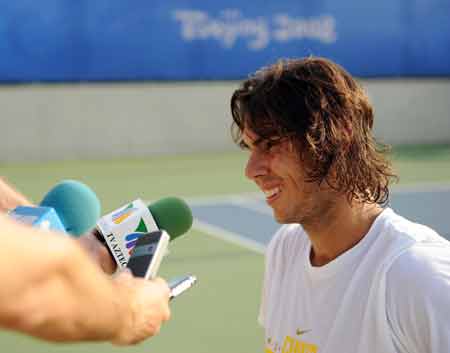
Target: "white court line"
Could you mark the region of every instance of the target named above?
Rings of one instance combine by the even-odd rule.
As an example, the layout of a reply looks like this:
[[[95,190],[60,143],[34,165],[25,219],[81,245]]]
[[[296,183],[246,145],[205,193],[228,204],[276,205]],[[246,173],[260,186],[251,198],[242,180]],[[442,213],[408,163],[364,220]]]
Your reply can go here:
[[[214,205],[218,205],[231,202],[236,199],[244,199],[242,198],[256,199],[263,194],[257,192],[248,192],[244,193],[236,194],[216,195],[203,197],[199,197],[187,198],[186,201],[189,205],[196,206]]]
[[[257,253],[264,254],[265,250],[265,246],[240,234],[228,231],[222,228],[200,220],[194,217],[192,228],[200,231],[206,234],[234,244],[248,249]],[[207,206],[225,204],[229,204],[233,200],[240,199],[244,199],[244,195],[249,195],[254,197],[256,193],[250,193],[246,194],[232,195],[222,196],[224,195],[204,198],[186,199],[186,202],[191,206]],[[146,200],[144,202],[147,204],[154,202]]]
[[[263,204],[259,201],[263,201],[265,197],[261,195],[260,197],[251,199],[251,200],[247,198],[243,197],[234,197],[231,201],[232,204],[235,205],[264,214],[264,215],[273,216],[273,212],[271,208],[266,204]]]
[[[261,254],[265,253],[265,247],[260,243],[256,242],[236,233],[225,230],[220,227],[214,226],[205,222],[200,221],[197,219],[194,220],[193,228],[201,231],[209,235],[216,237],[220,239],[246,248]]]
[[[263,201],[265,197],[262,193],[245,193],[241,194],[232,194],[224,196],[216,196],[201,198],[196,198],[187,200],[188,205],[195,206],[205,207],[210,206],[219,206],[225,204],[230,204],[238,206],[261,213],[267,215],[272,216],[273,214],[271,210],[268,206],[260,204],[260,201]]]
[[[216,195],[201,197],[194,197],[185,199],[189,205],[196,206],[220,205],[227,203],[234,203],[242,205],[246,204],[249,201],[259,201],[264,199],[264,196],[262,192],[246,192],[237,194]],[[404,193],[425,192],[429,192],[450,191],[450,183],[437,183],[432,182],[428,183],[423,183],[400,185],[393,185],[390,191],[394,193]]]
[[[446,191],[450,191],[450,183],[433,183],[429,182],[431,183],[426,183],[410,184],[395,186],[391,189],[392,192],[397,193],[403,193],[426,192],[433,192]]]
[[[196,218],[194,221],[193,228],[225,241],[229,242],[248,249],[258,253],[263,254],[265,250],[265,246],[262,244],[237,233],[231,232],[221,227],[213,225],[209,223]],[[270,214],[255,202],[251,203],[251,199],[255,201],[261,198],[261,193],[247,193],[243,194],[238,194],[222,196],[216,196],[204,198],[197,198],[193,200],[187,200],[187,203],[192,206],[201,206],[205,207],[210,206],[216,206],[224,204],[230,204],[253,210],[262,213],[272,215]]]
[[[261,203],[264,199],[264,195],[259,192],[251,192],[253,193],[234,194],[213,196],[209,197],[193,198],[187,201],[189,205],[196,206],[218,206],[224,204],[231,204],[270,216],[274,216],[272,210],[266,205]],[[391,194],[399,194],[418,193],[450,191],[450,183],[436,184],[438,183],[423,183],[419,184],[415,184],[398,186],[394,186],[391,190]]]

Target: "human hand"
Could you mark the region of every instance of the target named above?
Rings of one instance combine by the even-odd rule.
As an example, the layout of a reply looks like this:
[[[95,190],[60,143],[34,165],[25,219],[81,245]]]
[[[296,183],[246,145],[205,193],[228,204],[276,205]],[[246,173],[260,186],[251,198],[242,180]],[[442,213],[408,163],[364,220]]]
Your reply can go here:
[[[126,312],[116,336],[112,340],[113,344],[124,345],[135,344],[145,339],[153,336],[159,333],[162,323],[170,319],[169,298],[170,290],[165,280],[158,278],[151,280],[147,280],[133,277],[130,271],[126,270],[117,275],[114,279],[116,285],[119,291],[124,293],[124,297],[129,301],[125,303],[125,308]]]
[[[105,273],[110,274],[114,273],[117,267],[116,263],[107,249],[105,244],[102,244],[98,238],[92,233],[96,231],[95,229],[90,232],[84,235],[77,239],[78,242],[81,246],[89,255],[92,260],[100,266],[100,267]]]

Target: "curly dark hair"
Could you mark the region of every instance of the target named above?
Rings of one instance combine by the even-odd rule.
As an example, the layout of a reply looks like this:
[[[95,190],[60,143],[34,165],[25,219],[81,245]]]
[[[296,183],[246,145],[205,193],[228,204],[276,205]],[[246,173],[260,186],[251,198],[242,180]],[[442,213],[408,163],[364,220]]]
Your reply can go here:
[[[374,119],[373,109],[362,87],[340,66],[327,59],[318,57],[308,57],[300,59],[281,60],[275,64],[261,69],[244,81],[231,97],[231,110],[233,118],[232,133],[235,142],[241,145],[243,129],[247,128],[262,139],[289,138],[302,161],[307,161],[306,181],[321,183],[325,182],[334,190],[346,194],[349,201],[356,200],[368,203],[387,204],[389,197],[389,183],[397,178],[384,154],[389,150],[389,146],[378,143],[372,135],[372,130]]]

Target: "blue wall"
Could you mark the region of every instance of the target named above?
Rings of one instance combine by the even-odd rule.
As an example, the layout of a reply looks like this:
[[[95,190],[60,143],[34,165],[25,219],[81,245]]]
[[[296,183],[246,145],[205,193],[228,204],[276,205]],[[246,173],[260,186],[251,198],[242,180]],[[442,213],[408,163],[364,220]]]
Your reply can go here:
[[[267,0],[263,2],[235,0],[206,1],[158,0],[0,0],[0,81],[50,81],[239,79],[281,57],[298,57],[312,54],[329,57],[342,65],[353,74],[361,77],[382,76],[450,76],[450,0],[382,0],[372,1],[350,0]]]

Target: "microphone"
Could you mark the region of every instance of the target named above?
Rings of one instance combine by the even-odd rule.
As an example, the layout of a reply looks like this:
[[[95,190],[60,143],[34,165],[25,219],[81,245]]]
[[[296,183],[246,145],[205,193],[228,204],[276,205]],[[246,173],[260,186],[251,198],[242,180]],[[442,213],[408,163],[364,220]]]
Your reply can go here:
[[[35,227],[68,233],[74,236],[80,236],[95,226],[97,220],[100,216],[100,203],[95,193],[86,185],[80,182],[73,180],[64,180],[56,185],[45,195],[43,199],[37,207],[25,206],[20,206],[9,212],[9,214],[12,218]]]
[[[97,222],[97,226],[94,232],[98,239],[105,243],[119,268],[125,267],[127,264],[134,246],[140,237],[145,234],[160,230],[164,230],[168,235],[168,240],[171,241],[185,233],[191,228],[193,221],[192,211],[184,200],[174,197],[166,197],[147,206],[142,200],[138,199],[104,216]]]

